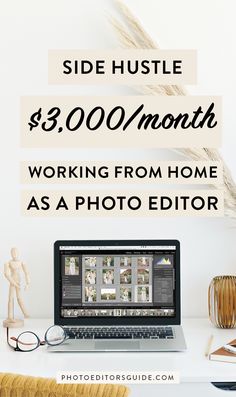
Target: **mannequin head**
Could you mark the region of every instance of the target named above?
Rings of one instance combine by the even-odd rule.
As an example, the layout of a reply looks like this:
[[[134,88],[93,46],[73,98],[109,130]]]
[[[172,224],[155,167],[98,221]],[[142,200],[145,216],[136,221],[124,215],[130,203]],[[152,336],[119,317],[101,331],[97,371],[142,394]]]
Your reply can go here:
[[[14,247],[11,249],[11,255],[13,260],[18,260],[18,256],[19,258],[18,253],[18,249]]]

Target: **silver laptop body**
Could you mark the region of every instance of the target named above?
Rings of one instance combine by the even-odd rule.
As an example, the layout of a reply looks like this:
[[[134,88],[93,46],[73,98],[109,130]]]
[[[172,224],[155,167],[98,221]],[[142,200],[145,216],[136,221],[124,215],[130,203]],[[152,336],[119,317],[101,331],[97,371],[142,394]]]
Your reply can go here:
[[[186,347],[184,336],[180,321],[180,243],[176,240],[113,240],[93,241],[57,241],[54,246],[54,291],[55,295],[54,308],[54,318],[55,324],[63,326],[69,338],[63,344],[55,346],[49,346],[48,350],[52,352],[105,352],[144,351],[148,352],[167,351],[184,351]]]

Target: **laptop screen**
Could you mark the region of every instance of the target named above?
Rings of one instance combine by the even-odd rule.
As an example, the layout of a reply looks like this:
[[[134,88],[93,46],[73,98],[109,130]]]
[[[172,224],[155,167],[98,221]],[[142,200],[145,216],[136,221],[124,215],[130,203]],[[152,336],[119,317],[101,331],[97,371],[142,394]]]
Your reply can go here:
[[[65,319],[87,317],[162,317],[175,317],[176,313],[175,291],[176,285],[176,245],[129,246],[125,245],[93,246],[59,245],[60,274],[60,316]]]

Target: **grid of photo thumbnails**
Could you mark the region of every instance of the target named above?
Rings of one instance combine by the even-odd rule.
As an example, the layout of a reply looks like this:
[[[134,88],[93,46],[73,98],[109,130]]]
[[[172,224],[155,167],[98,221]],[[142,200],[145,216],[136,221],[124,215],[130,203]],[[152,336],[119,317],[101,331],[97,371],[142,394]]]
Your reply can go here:
[[[152,282],[151,267],[149,267],[150,257],[132,257],[126,256],[122,257],[106,256],[98,256],[96,257],[87,257],[83,258],[84,262],[83,271],[84,272],[83,276],[84,292],[83,301],[87,303],[98,303],[109,304],[113,302],[128,304],[132,302],[147,303],[152,302]]]

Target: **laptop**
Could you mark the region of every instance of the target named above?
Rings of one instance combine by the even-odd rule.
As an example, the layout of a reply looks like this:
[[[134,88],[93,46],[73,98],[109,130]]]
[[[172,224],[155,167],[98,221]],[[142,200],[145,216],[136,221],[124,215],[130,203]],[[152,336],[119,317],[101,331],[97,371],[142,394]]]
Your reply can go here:
[[[61,345],[48,347],[50,351],[59,352],[66,352],[70,351],[81,352],[126,351],[183,351],[187,348],[181,324],[180,297],[180,243],[176,240],[103,240],[91,241],[56,241],[54,247],[54,292],[55,296],[54,307],[54,323],[63,327],[69,338]]]

